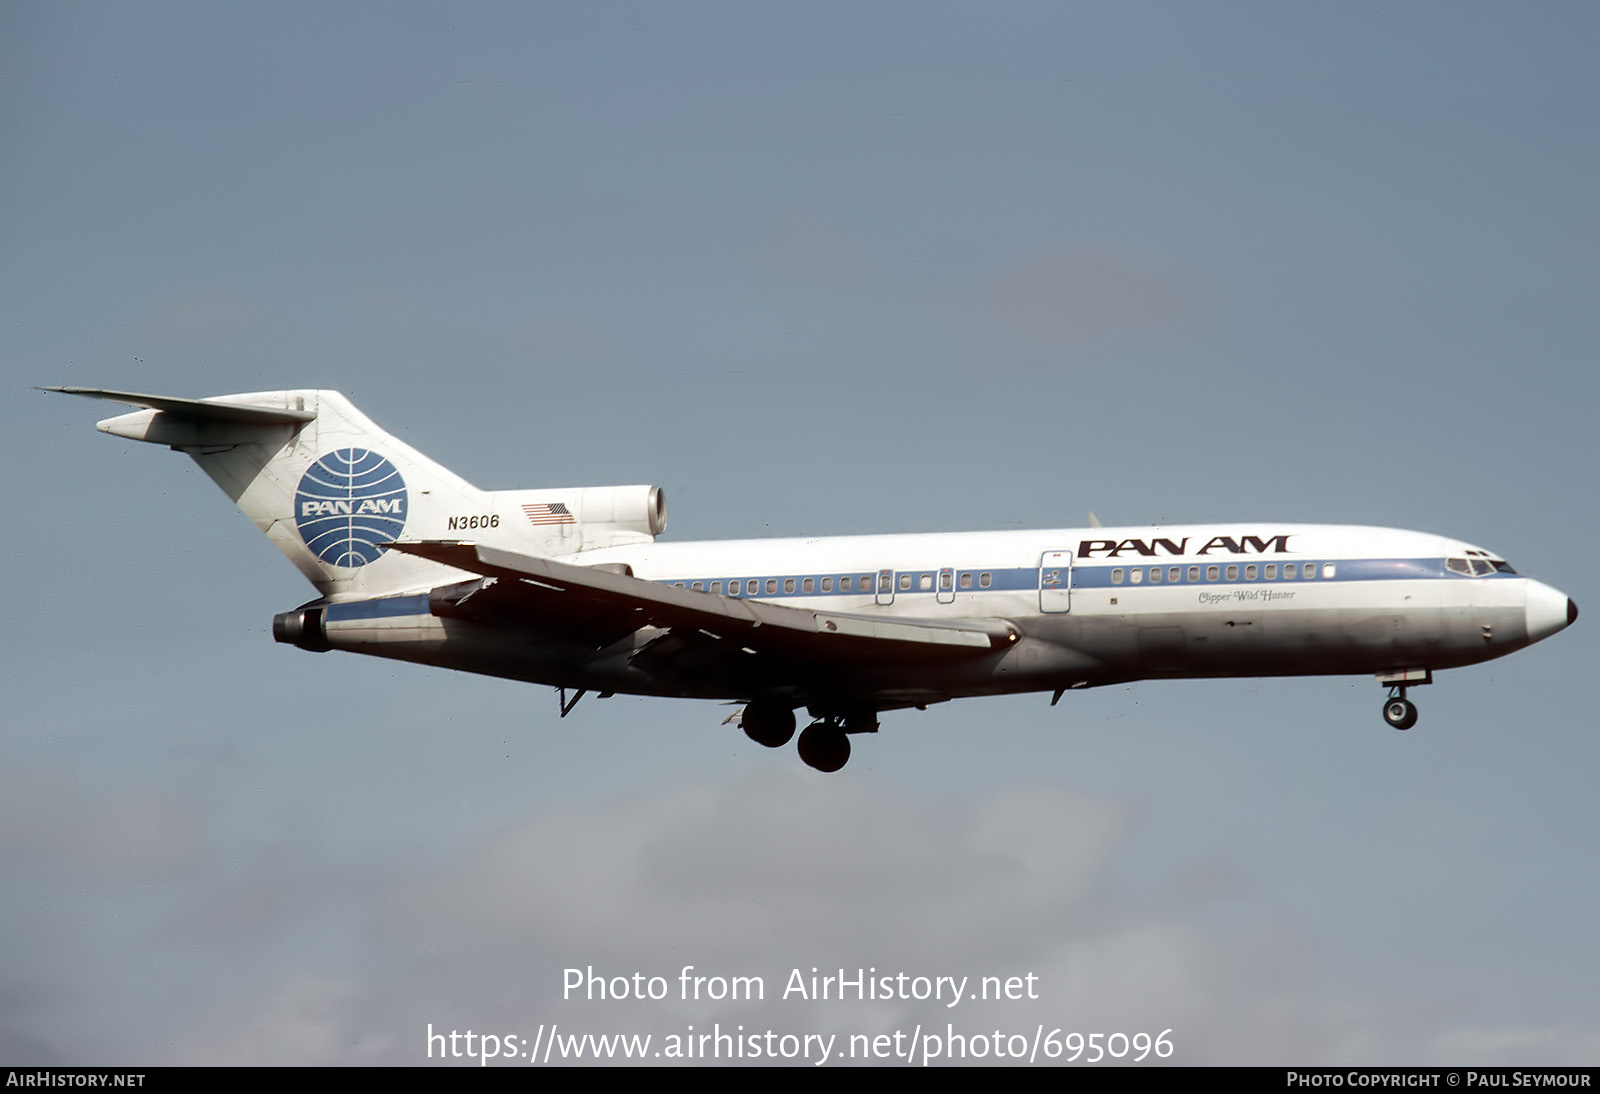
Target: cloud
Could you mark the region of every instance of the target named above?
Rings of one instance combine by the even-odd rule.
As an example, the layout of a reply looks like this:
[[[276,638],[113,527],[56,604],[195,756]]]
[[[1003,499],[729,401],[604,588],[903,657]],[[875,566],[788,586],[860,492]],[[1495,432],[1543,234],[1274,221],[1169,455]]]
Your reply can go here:
[[[385,1063],[392,1046],[386,1038],[361,1032],[360,989],[349,981],[310,975],[290,976],[277,983],[255,1012],[228,1028],[190,1040],[180,1048],[176,1062],[188,1066],[299,1066],[375,1064]]]
[[[1600,1057],[1600,1031],[1582,1031],[1559,1029],[1462,1027],[1444,1031],[1430,1039],[1425,1049],[1426,1058],[1448,1060],[1464,1065],[1493,1066],[1512,1066],[1532,1061],[1557,1062],[1592,1067],[1595,1059]]]
[[[1161,913],[1139,913],[1115,878],[1135,828],[1124,806],[1053,785],[1014,789],[961,806],[937,793],[906,796],[864,780],[771,772],[737,782],[691,784],[529,817],[481,841],[451,864],[394,877],[366,894],[372,924],[358,968],[337,973],[305,969],[281,978],[236,1016],[182,1038],[175,1059],[200,1063],[406,1063],[426,1060],[428,1028],[531,1037],[553,1025],[571,1033],[651,1034],[657,1046],[692,1029],[837,1035],[835,1053],[848,1051],[851,1036],[923,1032],[1031,1041],[1036,1030],[1167,1035],[1175,1064],[1532,1063],[1592,1058],[1594,1036],[1555,1029],[1454,1029],[1434,1015],[1332,996],[1318,987],[1303,942],[1283,924],[1212,920],[1213,901],[1237,896],[1226,869],[1216,870],[1194,905],[1169,896]],[[859,999],[852,990],[815,998],[813,976],[855,978],[863,968],[873,977],[966,977],[964,997]],[[682,999],[679,974],[686,965],[703,977],[761,977],[761,1000]],[[975,999],[985,976],[1016,986],[1018,998]],[[627,998],[649,977],[658,977],[665,999]],[[1156,879],[1158,890],[1181,894],[1186,886]],[[568,969],[578,970],[578,988],[567,996]],[[805,993],[788,991],[797,972]]]
[[[691,785],[600,811],[563,812],[531,820],[502,833],[421,888],[419,914],[456,930],[519,935],[560,952],[601,954],[632,964],[659,960],[664,942],[687,953],[714,953],[730,963],[760,959],[780,946],[795,953],[854,954],[848,960],[867,960],[886,949],[931,957],[965,935],[980,937],[1034,929],[1051,916],[1068,915],[1091,898],[1095,877],[1122,829],[1121,812],[1105,803],[1059,791],[1038,789],[969,810],[908,804],[889,810],[864,784],[846,781],[824,788],[802,776],[768,776],[730,789]]]
[[[141,877],[159,875],[194,862],[200,844],[194,820],[187,810],[157,793],[123,790],[108,790],[46,770],[17,768],[0,774],[0,844],[10,855],[19,853]]]

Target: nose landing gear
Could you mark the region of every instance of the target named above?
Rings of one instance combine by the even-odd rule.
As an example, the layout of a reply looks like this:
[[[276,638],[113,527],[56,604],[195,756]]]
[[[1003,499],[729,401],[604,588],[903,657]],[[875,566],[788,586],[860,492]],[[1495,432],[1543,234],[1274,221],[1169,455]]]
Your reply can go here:
[[[1417,724],[1418,712],[1416,705],[1407,699],[1407,687],[1428,685],[1433,681],[1431,669],[1406,669],[1377,675],[1376,679],[1381,684],[1389,686],[1389,697],[1383,705],[1383,718],[1394,729],[1405,731]]]
[[[1383,706],[1383,716],[1390,726],[1401,731],[1408,730],[1416,724],[1419,715],[1416,705],[1404,697],[1405,689],[1401,687],[1393,690],[1398,694],[1392,694]]]

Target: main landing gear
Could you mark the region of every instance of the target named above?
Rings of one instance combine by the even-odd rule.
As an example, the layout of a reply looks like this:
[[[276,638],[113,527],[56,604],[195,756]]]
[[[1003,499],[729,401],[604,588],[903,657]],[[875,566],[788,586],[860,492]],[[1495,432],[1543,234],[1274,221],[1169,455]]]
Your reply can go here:
[[[757,700],[750,703],[745,707],[741,719],[741,727],[750,739],[768,748],[777,748],[787,744],[794,734],[796,722],[793,710],[785,705],[773,702]]]
[[[800,758],[808,765],[820,771],[829,773],[839,770],[848,762],[851,752],[850,742],[841,725],[834,719],[824,719],[814,722],[801,733],[797,748]]]
[[[876,732],[878,724],[874,713],[847,714],[821,717],[800,733],[797,749],[801,758],[807,765],[824,772],[833,772],[842,768],[850,759],[851,749],[848,733]],[[783,747],[794,735],[796,721],[792,707],[773,700],[755,700],[747,704],[741,717],[741,727],[747,736],[767,748]]]

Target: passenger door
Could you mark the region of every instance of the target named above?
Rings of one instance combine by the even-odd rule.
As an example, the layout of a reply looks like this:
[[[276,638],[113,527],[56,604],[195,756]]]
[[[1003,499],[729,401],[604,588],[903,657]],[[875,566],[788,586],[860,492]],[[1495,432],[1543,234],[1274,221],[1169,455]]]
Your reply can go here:
[[[1041,558],[1039,573],[1039,595],[1041,612],[1050,613],[1068,612],[1070,605],[1071,569],[1072,555],[1071,551],[1045,551]]]

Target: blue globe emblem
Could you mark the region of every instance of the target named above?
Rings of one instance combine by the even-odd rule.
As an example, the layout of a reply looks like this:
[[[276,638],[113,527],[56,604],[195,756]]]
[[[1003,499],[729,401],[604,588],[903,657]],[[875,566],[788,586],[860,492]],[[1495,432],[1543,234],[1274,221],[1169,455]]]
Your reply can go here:
[[[324,563],[352,569],[376,561],[384,551],[379,545],[399,538],[407,519],[408,497],[403,478],[393,463],[377,454],[362,448],[346,448],[325,454],[304,473],[294,498],[295,522],[307,547]]]

